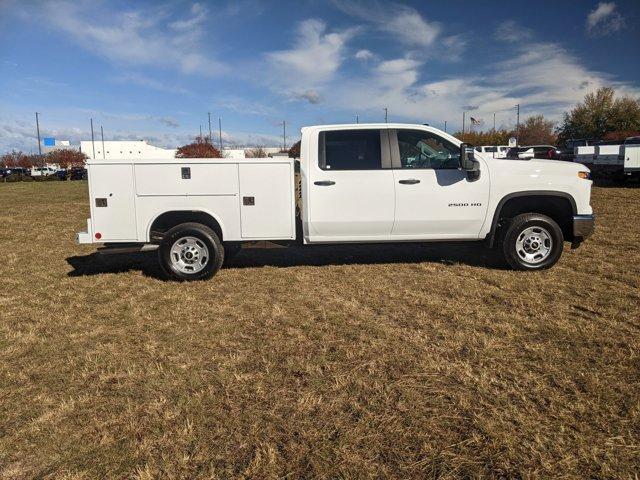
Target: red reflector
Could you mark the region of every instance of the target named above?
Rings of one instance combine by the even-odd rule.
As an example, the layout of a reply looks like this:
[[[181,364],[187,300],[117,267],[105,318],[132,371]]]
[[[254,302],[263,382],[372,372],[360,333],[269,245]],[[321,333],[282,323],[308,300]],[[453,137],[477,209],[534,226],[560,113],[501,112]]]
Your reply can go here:
[[[98,233],[95,233],[95,238],[99,240],[99,238],[100,240],[102,236],[100,232],[96,232]]]

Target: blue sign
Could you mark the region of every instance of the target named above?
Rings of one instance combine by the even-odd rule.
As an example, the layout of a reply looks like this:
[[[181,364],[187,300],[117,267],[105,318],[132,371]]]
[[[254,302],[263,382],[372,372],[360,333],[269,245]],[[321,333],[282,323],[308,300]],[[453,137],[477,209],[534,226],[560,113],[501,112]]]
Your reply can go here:
[[[44,145],[45,146],[55,146],[55,138],[51,137],[46,137],[43,139]]]

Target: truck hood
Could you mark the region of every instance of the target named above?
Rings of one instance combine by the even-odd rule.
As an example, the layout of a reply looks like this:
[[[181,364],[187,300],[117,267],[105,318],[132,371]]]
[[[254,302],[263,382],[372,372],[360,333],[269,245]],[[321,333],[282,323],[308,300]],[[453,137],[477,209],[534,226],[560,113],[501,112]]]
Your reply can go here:
[[[537,158],[526,160],[504,159],[496,159],[490,158],[486,160],[491,170],[495,170],[505,172],[511,172],[519,174],[566,174],[575,177],[579,171],[590,171],[585,165],[578,163],[557,160],[545,159],[537,159]]]

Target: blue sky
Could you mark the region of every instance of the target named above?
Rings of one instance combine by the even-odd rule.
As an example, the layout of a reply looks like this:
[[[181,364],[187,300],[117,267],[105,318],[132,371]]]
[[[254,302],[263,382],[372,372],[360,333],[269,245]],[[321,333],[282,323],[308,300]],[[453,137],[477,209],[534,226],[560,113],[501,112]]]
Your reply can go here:
[[[277,145],[281,140],[281,120],[287,120],[290,143],[298,138],[301,125],[353,122],[357,113],[361,122],[383,120],[385,107],[389,108],[389,121],[426,122],[441,128],[446,119],[449,131],[460,129],[463,108],[482,121],[484,129],[492,126],[494,111],[498,128],[515,124],[515,104],[521,103],[521,117],[541,113],[555,120],[590,91],[606,84],[625,94],[640,97],[640,63],[636,57],[640,41],[640,4],[637,0],[608,2],[586,1],[461,2],[456,0],[417,2],[314,1],[270,2],[255,0],[224,2],[24,1],[0,0],[0,153],[11,149],[36,150],[34,111],[41,112],[42,135],[75,141],[89,137],[89,118],[105,128],[105,139],[147,139],[158,145],[175,146],[186,142],[202,128],[207,131],[207,112],[211,112],[215,130],[220,115],[226,144]]]

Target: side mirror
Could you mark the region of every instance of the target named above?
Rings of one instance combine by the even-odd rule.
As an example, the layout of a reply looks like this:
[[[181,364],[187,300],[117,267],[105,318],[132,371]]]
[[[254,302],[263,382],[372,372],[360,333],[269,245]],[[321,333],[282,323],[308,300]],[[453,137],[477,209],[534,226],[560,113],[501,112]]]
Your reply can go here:
[[[480,164],[475,158],[474,152],[474,148],[468,144],[462,143],[460,146],[459,169],[463,171],[467,172],[467,178],[470,180],[475,180],[479,178],[480,174]]]

